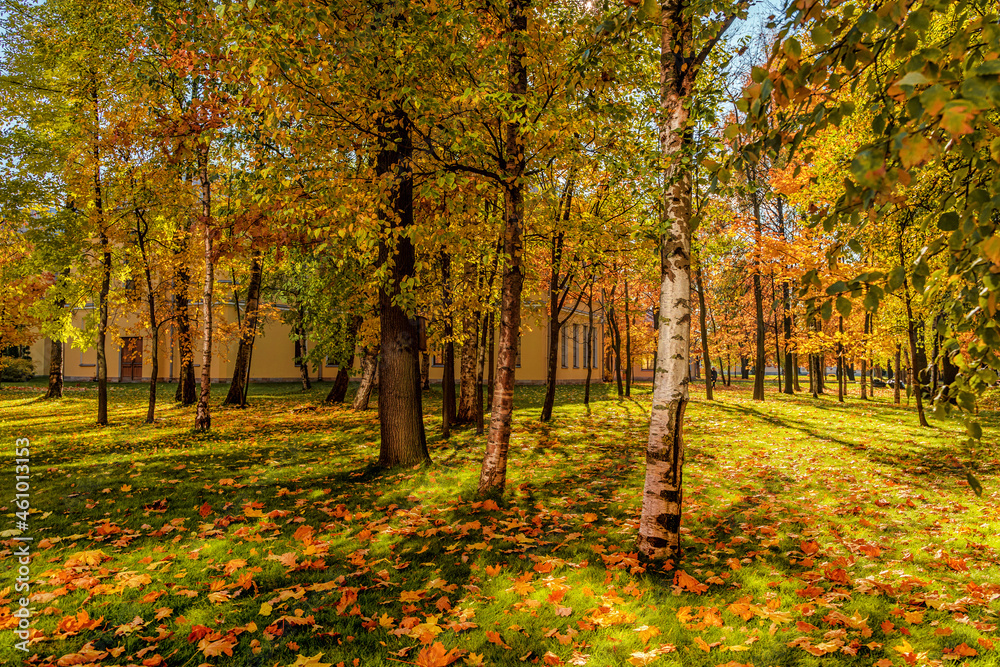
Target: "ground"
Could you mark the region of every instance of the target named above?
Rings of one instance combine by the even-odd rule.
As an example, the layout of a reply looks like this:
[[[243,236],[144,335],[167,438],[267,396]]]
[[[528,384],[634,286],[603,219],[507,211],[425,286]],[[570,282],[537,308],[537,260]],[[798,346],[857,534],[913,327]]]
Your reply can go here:
[[[112,386],[109,428],[94,427],[96,394],[92,384],[70,385],[60,402],[41,401],[40,384],[0,388],[0,423],[5,443],[2,568],[9,574],[0,593],[0,663],[190,665],[395,664],[756,665],[1000,664],[999,474],[995,452],[977,452],[983,497],[972,494],[955,444],[964,428],[959,421],[934,421],[934,429],[919,429],[912,408],[891,406],[891,390],[882,390],[875,401],[778,395],[770,381],[766,403],[750,401],[750,386],[720,387],[710,403],[696,384],[688,415],[684,558],[669,569],[641,567],[635,553],[649,397],[649,386],[637,386],[631,399],[619,400],[599,386],[590,409],[582,404],[582,387],[560,387],[552,425],[537,422],[543,388],[518,388],[507,495],[497,500],[473,497],[484,441],[468,432],[440,441],[440,391],[425,396],[433,464],[379,472],[377,414],[320,405],[329,387],[253,386],[249,410],[214,408],[212,433],[194,433],[192,409],[173,405],[173,385],[162,386],[158,424],[144,426],[145,386]],[[28,654],[16,650],[15,526],[13,439],[31,438],[30,502],[32,638]],[[986,442],[995,442],[999,422],[985,410]]]

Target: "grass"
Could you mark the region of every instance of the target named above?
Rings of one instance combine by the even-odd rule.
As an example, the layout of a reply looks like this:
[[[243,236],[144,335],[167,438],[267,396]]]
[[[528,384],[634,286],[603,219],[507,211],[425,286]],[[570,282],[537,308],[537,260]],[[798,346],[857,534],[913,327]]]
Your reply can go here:
[[[613,387],[597,386],[591,408],[582,405],[582,387],[559,387],[554,422],[537,422],[543,388],[518,387],[507,493],[497,505],[473,497],[484,440],[468,431],[440,440],[440,389],[424,395],[433,464],[379,472],[377,414],[320,405],[328,386],[303,392],[295,385],[254,385],[249,410],[214,408],[212,433],[193,433],[193,410],[172,403],[173,385],[162,386],[158,423],[144,426],[146,386],[111,386],[110,427],[95,427],[96,395],[89,384],[72,385],[60,402],[41,401],[37,383],[0,388],[0,427],[5,442],[31,438],[32,640],[28,654],[15,650],[14,542],[7,531],[0,556],[7,578],[0,593],[0,664],[19,664],[268,665],[310,664],[301,655],[335,665],[435,664],[432,645],[465,651],[456,664],[813,665],[1000,664],[998,462],[994,450],[978,453],[984,496],[971,493],[955,444],[963,430],[960,421],[934,421],[932,430],[918,428],[913,409],[891,405],[891,390],[882,389],[874,401],[820,397],[778,395],[771,377],[765,403],[751,402],[749,384],[718,389],[714,403],[695,385],[688,414],[684,560],[671,570],[644,569],[635,558],[650,388],[640,384],[629,399],[612,397]],[[1000,425],[994,413],[983,414],[987,442],[995,442]],[[10,490],[4,496],[5,531],[15,522]],[[4,489],[13,487],[13,453],[4,466]]]

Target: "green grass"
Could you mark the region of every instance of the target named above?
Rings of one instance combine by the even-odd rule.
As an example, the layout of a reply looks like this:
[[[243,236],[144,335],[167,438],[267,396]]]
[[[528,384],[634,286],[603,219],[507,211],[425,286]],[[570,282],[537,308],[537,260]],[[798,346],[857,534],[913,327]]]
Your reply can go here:
[[[212,433],[192,433],[193,411],[173,404],[173,385],[162,386],[158,423],[144,426],[146,386],[111,386],[110,427],[95,427],[96,397],[91,384],[72,385],[60,402],[41,401],[37,383],[0,389],[0,428],[9,453],[3,468],[5,530],[13,527],[13,438],[31,438],[34,638],[28,655],[14,649],[14,542],[7,537],[0,555],[0,664],[82,663],[191,665],[291,665],[298,656],[322,655],[322,662],[371,665],[415,664],[426,640],[473,653],[458,661],[497,665],[570,661],[592,665],[624,665],[635,653],[664,648],[655,665],[918,664],[1000,664],[998,621],[1000,590],[997,456],[994,449],[978,453],[982,499],[969,490],[956,442],[963,430],[960,421],[933,422],[933,429],[919,429],[912,408],[893,406],[885,388],[874,401],[778,395],[771,377],[765,403],[750,401],[749,386],[719,387],[712,403],[695,384],[686,429],[684,557],[677,567],[708,587],[699,594],[675,584],[676,570],[644,569],[634,560],[650,390],[641,384],[629,399],[618,400],[612,386],[596,386],[592,407],[582,405],[582,386],[559,387],[554,422],[538,423],[542,387],[518,388],[507,492],[496,510],[473,497],[484,441],[468,431],[440,440],[440,388],[424,395],[433,464],[385,472],[377,470],[377,414],[320,405],[328,386],[302,392],[294,385],[253,385],[250,410],[214,408]],[[65,618],[83,610],[99,624],[77,632]],[[1000,422],[984,411],[985,442],[995,442]],[[233,654],[207,657],[203,650],[218,636]],[[961,643],[977,651],[976,657],[952,655]],[[88,644],[97,654],[66,658]],[[507,649],[487,639],[496,631]]]

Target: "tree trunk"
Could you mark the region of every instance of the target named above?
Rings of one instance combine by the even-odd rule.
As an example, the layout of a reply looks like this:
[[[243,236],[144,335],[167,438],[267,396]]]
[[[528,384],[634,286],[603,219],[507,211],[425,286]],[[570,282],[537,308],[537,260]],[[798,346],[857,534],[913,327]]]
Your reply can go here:
[[[707,327],[706,304],[701,262],[699,257],[694,255],[695,267],[696,291],[697,292],[699,304],[699,320],[701,332],[701,339],[704,365],[706,370],[705,374],[706,400],[713,400],[713,389],[711,379],[711,368],[712,368],[708,337]],[[722,371],[722,367],[720,362],[720,374]]]
[[[745,380],[749,379],[749,358],[741,354],[740,359],[740,369],[741,379]]]
[[[633,370],[631,339],[631,315],[629,305],[630,296],[629,285],[627,278],[624,281],[624,314],[625,336],[625,396],[630,398]]]
[[[487,385],[487,399],[486,406],[491,412],[492,408],[492,397],[494,393],[495,387],[496,355],[496,318],[495,313],[491,311],[488,320],[488,349],[487,370],[488,374]]]
[[[795,392],[800,392],[801,390],[800,382],[799,377],[800,361],[798,352],[795,352],[793,356],[793,368],[794,376],[793,388]]]
[[[479,322],[482,315],[478,312],[473,312],[464,318],[463,328],[464,340],[461,348],[460,363],[460,390],[457,412],[455,416],[455,423],[462,424],[469,424],[475,422],[478,410],[476,405],[478,380],[477,373],[479,344]]]
[[[102,227],[100,238],[102,253],[101,267],[102,275],[99,299],[99,314],[97,340],[97,370],[98,392],[98,425],[108,425],[108,386],[106,342],[109,312],[109,306],[108,301],[110,289],[112,256],[110,249],[109,240]],[[100,189],[96,193],[96,200],[100,202]]]
[[[548,347],[546,373],[546,387],[540,421],[547,422],[551,420],[556,389],[558,354],[558,346],[562,323],[559,316],[561,266],[563,239],[563,233],[553,233],[550,244],[549,298]],[[560,202],[569,196],[571,185],[567,184],[566,192]]]
[[[894,393],[894,404],[899,405],[901,401],[900,381],[901,375],[901,345],[897,342],[895,352],[895,370]]]
[[[762,239],[762,227],[760,207],[757,193],[754,189],[751,193],[751,199],[755,220],[755,246],[756,252],[753,279],[753,295],[755,307],[756,337],[755,374],[753,396],[753,400],[760,401],[764,400],[765,343],[765,333],[763,309],[763,299],[760,275],[760,258]]]
[[[430,355],[428,351],[423,351],[420,356],[421,359],[420,364],[420,376],[421,388],[425,391],[430,389],[429,377],[430,363]]]
[[[353,365],[357,333],[363,322],[362,316],[358,315],[348,317],[346,328],[344,346],[346,353],[345,358],[338,359],[338,370],[330,390],[324,400],[325,404],[342,404],[345,400],[349,385],[350,375]]]
[[[790,290],[787,282],[783,282],[783,302],[784,306],[783,323],[784,355],[785,376],[784,393],[792,396],[798,388],[797,383],[798,370],[797,363],[797,354],[793,355],[791,351],[792,318],[790,312]]]
[[[147,287],[147,303],[150,325],[151,349],[151,365],[147,411],[145,423],[152,425],[155,421],[155,415],[159,366],[159,326],[157,322],[155,298],[151,271],[147,260],[144,268]]]
[[[199,175],[204,233],[205,276],[202,297],[202,315],[203,319],[201,384],[197,407],[195,426],[196,430],[205,431],[210,430],[211,420],[209,402],[211,386],[212,339],[213,333],[213,307],[214,269],[213,244],[211,232],[211,186],[208,173],[208,147],[203,147],[198,150]]]
[[[585,347],[587,375],[586,373],[584,404],[589,406],[590,398],[593,364],[595,345],[593,338],[594,329],[593,306],[593,292],[594,280],[592,276],[590,281],[588,297],[588,319],[587,344]]]
[[[62,398],[64,381],[64,359],[63,348],[64,344],[62,341],[50,340],[50,361],[48,386],[45,398],[50,399]],[[64,299],[60,297],[55,303],[60,309],[64,308],[66,304]],[[63,279],[67,279],[69,275],[69,268],[65,268],[62,274]]]
[[[646,457],[646,469],[639,532],[638,552],[645,559],[660,562],[680,558],[684,455],[683,420],[688,398],[688,357],[690,349],[691,309],[691,237],[692,185],[688,153],[691,132],[688,126],[690,103],[699,58],[708,54],[709,48],[698,49],[702,55],[695,56],[692,20],[684,2],[664,0],[660,17],[661,76],[659,130],[661,157],[666,167],[660,211],[660,315],[657,358]]]
[[[305,328],[302,319],[303,316],[300,309],[300,317],[297,328],[299,348],[301,355],[298,360],[299,364],[300,378],[301,387],[303,391],[307,391],[311,389],[311,382],[309,372],[307,357],[307,338]]]
[[[930,427],[924,413],[922,391],[922,381],[921,374],[923,370],[917,344],[916,328],[912,309],[910,293],[908,287],[908,279],[904,278],[903,284],[907,318],[907,324],[910,352],[911,369],[912,375],[911,384],[915,398],[919,424],[924,427]]]
[[[380,284],[379,295],[382,359],[379,368],[379,386],[378,407],[381,440],[379,466],[386,468],[429,460],[422,414],[422,400],[420,388],[419,335],[415,320],[410,319],[397,300],[404,284],[412,280],[415,273],[415,249],[407,229],[413,226],[413,195],[412,148],[410,120],[398,101],[391,114],[380,121],[380,149],[377,160],[376,173],[380,180],[391,178],[387,201],[380,205],[378,213],[383,229],[379,242],[379,266],[390,266],[389,284]]]
[[[452,302],[450,276],[450,255],[442,252],[441,263],[444,315],[444,340],[442,378],[442,437],[447,439],[450,435],[451,424],[454,423],[456,411],[454,343],[454,316],[452,310]]]
[[[175,278],[174,294],[175,318],[177,322],[179,362],[178,384],[174,399],[184,405],[193,405],[196,400],[194,368],[194,354],[190,313],[190,302],[188,295],[190,284],[190,274],[185,263],[185,258],[181,257],[186,251],[187,238],[177,238],[175,249],[175,261],[181,262],[176,271]]]
[[[246,389],[250,373],[250,363],[259,317],[259,309],[262,278],[262,255],[259,250],[255,250],[252,256],[250,277],[245,308],[245,314],[240,330],[240,338],[231,383],[223,405],[234,405],[245,406]]]
[[[621,335],[617,320],[615,311],[613,305],[608,312],[608,316],[609,326],[611,330],[612,348],[614,359],[614,376],[616,383],[618,397],[620,398],[624,396],[622,372]]]
[[[363,348],[362,365],[362,373],[359,387],[352,404],[352,409],[356,411],[364,411],[368,409],[370,397],[375,381],[376,373],[378,365],[378,356],[379,352],[377,346],[370,348],[366,346]]]
[[[868,335],[870,331],[871,313],[866,312],[864,316],[863,343],[863,349],[861,363],[861,377],[860,396],[863,401],[868,399],[867,391],[868,355]]]
[[[482,315],[480,337],[478,348],[478,370],[476,386],[476,435],[483,435],[485,432],[484,382],[485,374],[485,367],[487,362],[486,349],[487,335],[492,333],[489,326],[490,320],[490,314]]]
[[[837,339],[837,368],[838,390],[838,402],[844,403],[844,391],[846,383],[844,358],[843,357],[843,351],[844,349],[841,338]],[[839,316],[838,330],[841,335],[843,334],[843,317]]]
[[[51,344],[48,389],[44,398],[48,399],[62,398],[63,390],[63,342],[52,340]]]
[[[508,88],[512,109],[511,120],[505,122],[505,155],[501,169],[505,196],[504,225],[504,254],[507,259],[503,277],[501,297],[501,321],[496,386],[493,394],[490,427],[477,493],[503,492],[506,482],[507,456],[511,428],[516,359],[519,342],[521,295],[523,283],[522,230],[524,214],[523,181],[526,164],[523,129],[528,78],[526,49],[528,0],[509,0],[507,32],[508,54]]]

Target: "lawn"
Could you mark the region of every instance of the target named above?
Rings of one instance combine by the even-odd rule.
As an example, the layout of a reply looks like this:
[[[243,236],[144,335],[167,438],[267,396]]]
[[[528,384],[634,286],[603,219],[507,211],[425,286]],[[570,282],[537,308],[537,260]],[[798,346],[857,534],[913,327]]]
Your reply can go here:
[[[162,386],[158,424],[144,426],[146,386],[111,386],[110,427],[95,428],[96,394],[92,385],[71,385],[60,402],[41,401],[38,385],[0,388],[0,425],[5,443],[2,568],[8,574],[0,592],[0,663],[44,665],[446,665],[747,665],[1000,665],[1000,513],[997,451],[979,453],[982,498],[972,494],[954,444],[964,429],[960,421],[932,421],[934,429],[919,429],[912,408],[892,406],[890,389],[873,401],[847,400],[777,395],[771,380],[764,404],[751,402],[749,385],[721,388],[711,403],[696,384],[688,415],[684,557],[670,569],[644,569],[635,556],[650,387],[638,386],[632,399],[619,400],[600,385],[590,409],[582,404],[582,387],[560,387],[553,423],[537,422],[542,388],[518,388],[507,493],[498,503],[474,498],[484,440],[468,431],[440,440],[440,388],[424,395],[433,464],[385,472],[377,470],[377,414],[320,405],[328,386],[253,385],[249,410],[214,408],[212,433],[193,433],[193,411],[173,404],[173,385]],[[13,439],[31,439],[31,643],[27,654],[16,649],[16,577]],[[1000,421],[984,412],[985,442],[995,443]]]

